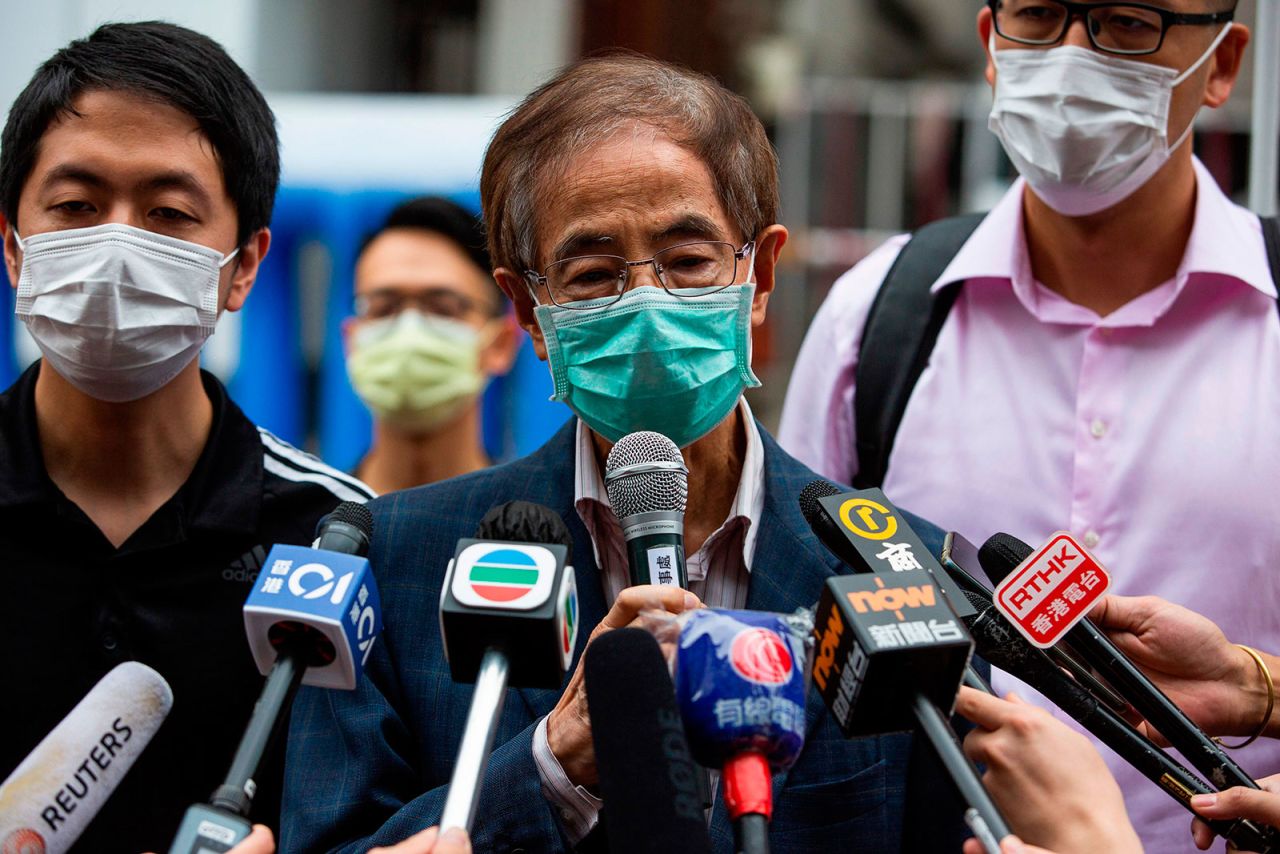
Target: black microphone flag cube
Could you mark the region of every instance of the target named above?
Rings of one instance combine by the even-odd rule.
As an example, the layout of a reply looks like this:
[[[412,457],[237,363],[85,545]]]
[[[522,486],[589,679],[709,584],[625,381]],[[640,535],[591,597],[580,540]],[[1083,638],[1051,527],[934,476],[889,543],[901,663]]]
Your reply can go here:
[[[917,721],[912,707],[917,694],[923,694],[940,709],[951,710],[974,646],[967,631],[925,570],[910,570],[886,575],[863,574],[831,577],[823,588],[815,618],[816,653],[812,679],[846,738],[911,730]]]
[[[853,548],[857,563],[850,564],[856,571],[890,574],[922,569],[927,572],[957,615],[963,618],[976,614],[976,610],[960,592],[948,573],[927,548],[907,522],[905,517],[888,499],[881,489],[868,489],[819,498],[818,502],[836,529]],[[848,550],[842,550],[841,554],[848,555]]]
[[[474,684],[486,649],[495,648],[505,655],[509,666],[508,680],[511,687],[558,688],[573,657],[579,619],[575,580],[565,545],[473,539],[461,539],[447,570],[441,595],[440,614],[442,638],[453,681]]]

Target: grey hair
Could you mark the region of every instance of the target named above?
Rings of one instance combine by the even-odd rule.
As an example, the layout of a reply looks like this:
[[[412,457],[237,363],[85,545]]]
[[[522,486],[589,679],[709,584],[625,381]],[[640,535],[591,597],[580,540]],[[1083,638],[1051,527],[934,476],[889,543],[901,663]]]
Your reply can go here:
[[[537,267],[537,203],[543,189],[553,184],[574,157],[627,127],[648,126],[695,154],[709,168],[720,203],[747,241],[778,220],[778,161],[761,123],[744,100],[709,77],[678,66],[633,53],[616,52],[584,59],[571,65],[527,97],[500,126],[486,153],[481,179],[481,198],[488,231],[489,250],[495,265],[520,273]]]

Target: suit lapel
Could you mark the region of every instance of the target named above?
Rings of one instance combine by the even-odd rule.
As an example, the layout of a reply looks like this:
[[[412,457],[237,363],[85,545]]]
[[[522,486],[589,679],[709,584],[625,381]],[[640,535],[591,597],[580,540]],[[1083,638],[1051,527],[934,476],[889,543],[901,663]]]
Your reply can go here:
[[[573,537],[573,561],[579,608],[578,635],[573,659],[560,689],[518,689],[534,720],[548,714],[560,697],[569,678],[576,668],[590,633],[606,614],[601,573],[596,565],[591,540],[574,507],[577,418],[572,418],[544,446],[523,461],[523,480],[517,497],[543,504],[561,516]]]

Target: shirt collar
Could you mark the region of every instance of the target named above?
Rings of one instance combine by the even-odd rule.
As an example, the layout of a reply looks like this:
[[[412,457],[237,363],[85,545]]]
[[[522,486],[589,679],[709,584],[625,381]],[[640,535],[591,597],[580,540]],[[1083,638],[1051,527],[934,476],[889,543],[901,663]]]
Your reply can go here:
[[[1233,278],[1274,299],[1278,290],[1271,276],[1257,216],[1231,202],[1198,158],[1192,158],[1198,187],[1193,228],[1175,279],[1175,297],[1192,275],[1207,274]],[[1039,315],[1040,303],[1047,297],[1032,276],[1023,226],[1023,195],[1027,184],[1019,177],[974,232],[931,287],[933,293],[953,283],[986,279],[1011,283],[1015,292],[1033,314]]]
[[[708,544],[717,539],[730,524],[740,520],[744,527],[742,547],[745,567],[750,570],[764,504],[764,450],[758,426],[744,396],[738,403],[744,421],[747,443],[742,472],[728,518],[707,540]],[[595,454],[590,432],[580,418],[577,423],[575,447],[575,506],[590,535],[595,553],[597,566],[602,566],[599,539],[604,532],[597,530],[597,518],[606,517],[617,524]],[[592,511],[601,509],[609,512],[601,514]]]
[[[1197,204],[1194,224],[1178,274],[1180,280],[1192,274],[1213,274],[1235,278],[1274,300],[1277,296],[1277,286],[1272,277],[1261,233],[1261,225],[1255,214],[1235,204],[1227,197],[1204,165],[1195,157],[1194,163],[1197,179]]]

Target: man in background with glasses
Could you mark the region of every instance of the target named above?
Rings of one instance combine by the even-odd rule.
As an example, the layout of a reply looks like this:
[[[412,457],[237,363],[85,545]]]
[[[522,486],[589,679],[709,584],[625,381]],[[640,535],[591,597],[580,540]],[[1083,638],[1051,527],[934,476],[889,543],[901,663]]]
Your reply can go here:
[[[486,468],[490,462],[481,440],[481,395],[490,378],[510,371],[518,346],[518,331],[507,315],[507,301],[491,277],[483,229],[475,215],[443,198],[423,197],[401,203],[362,248],[355,269],[355,315],[344,324],[348,371],[353,388],[374,416],[371,448],[355,470],[358,477],[381,495]]]
[[[1148,2],[1066,2],[1062,0],[989,0],[976,21],[994,95],[989,125],[1022,176],[987,216],[934,223],[915,238],[892,239],[839,280],[813,323],[793,375],[781,428],[782,445],[828,477],[865,486],[882,483],[890,498],[977,542],[1002,529],[1034,543],[1061,529],[1071,530],[1112,571],[1117,593],[1158,595],[1206,614],[1253,647],[1280,649],[1275,483],[1280,481],[1280,448],[1274,426],[1280,418],[1280,332],[1275,283],[1259,218],[1231,203],[1191,151],[1196,113],[1223,105],[1232,93],[1250,33],[1233,22],[1233,0],[1152,0]],[[1149,851],[1189,850],[1185,813],[1166,794],[1113,758],[1133,818]],[[884,307],[906,292],[920,294],[913,316],[930,323],[907,352],[878,336],[868,316],[905,329]],[[1258,776],[1280,771],[1280,749],[1272,742],[1240,751],[1240,763]],[[916,372],[887,382],[885,365],[896,361],[916,364]],[[1018,684],[997,672],[996,687],[1007,692]]]

